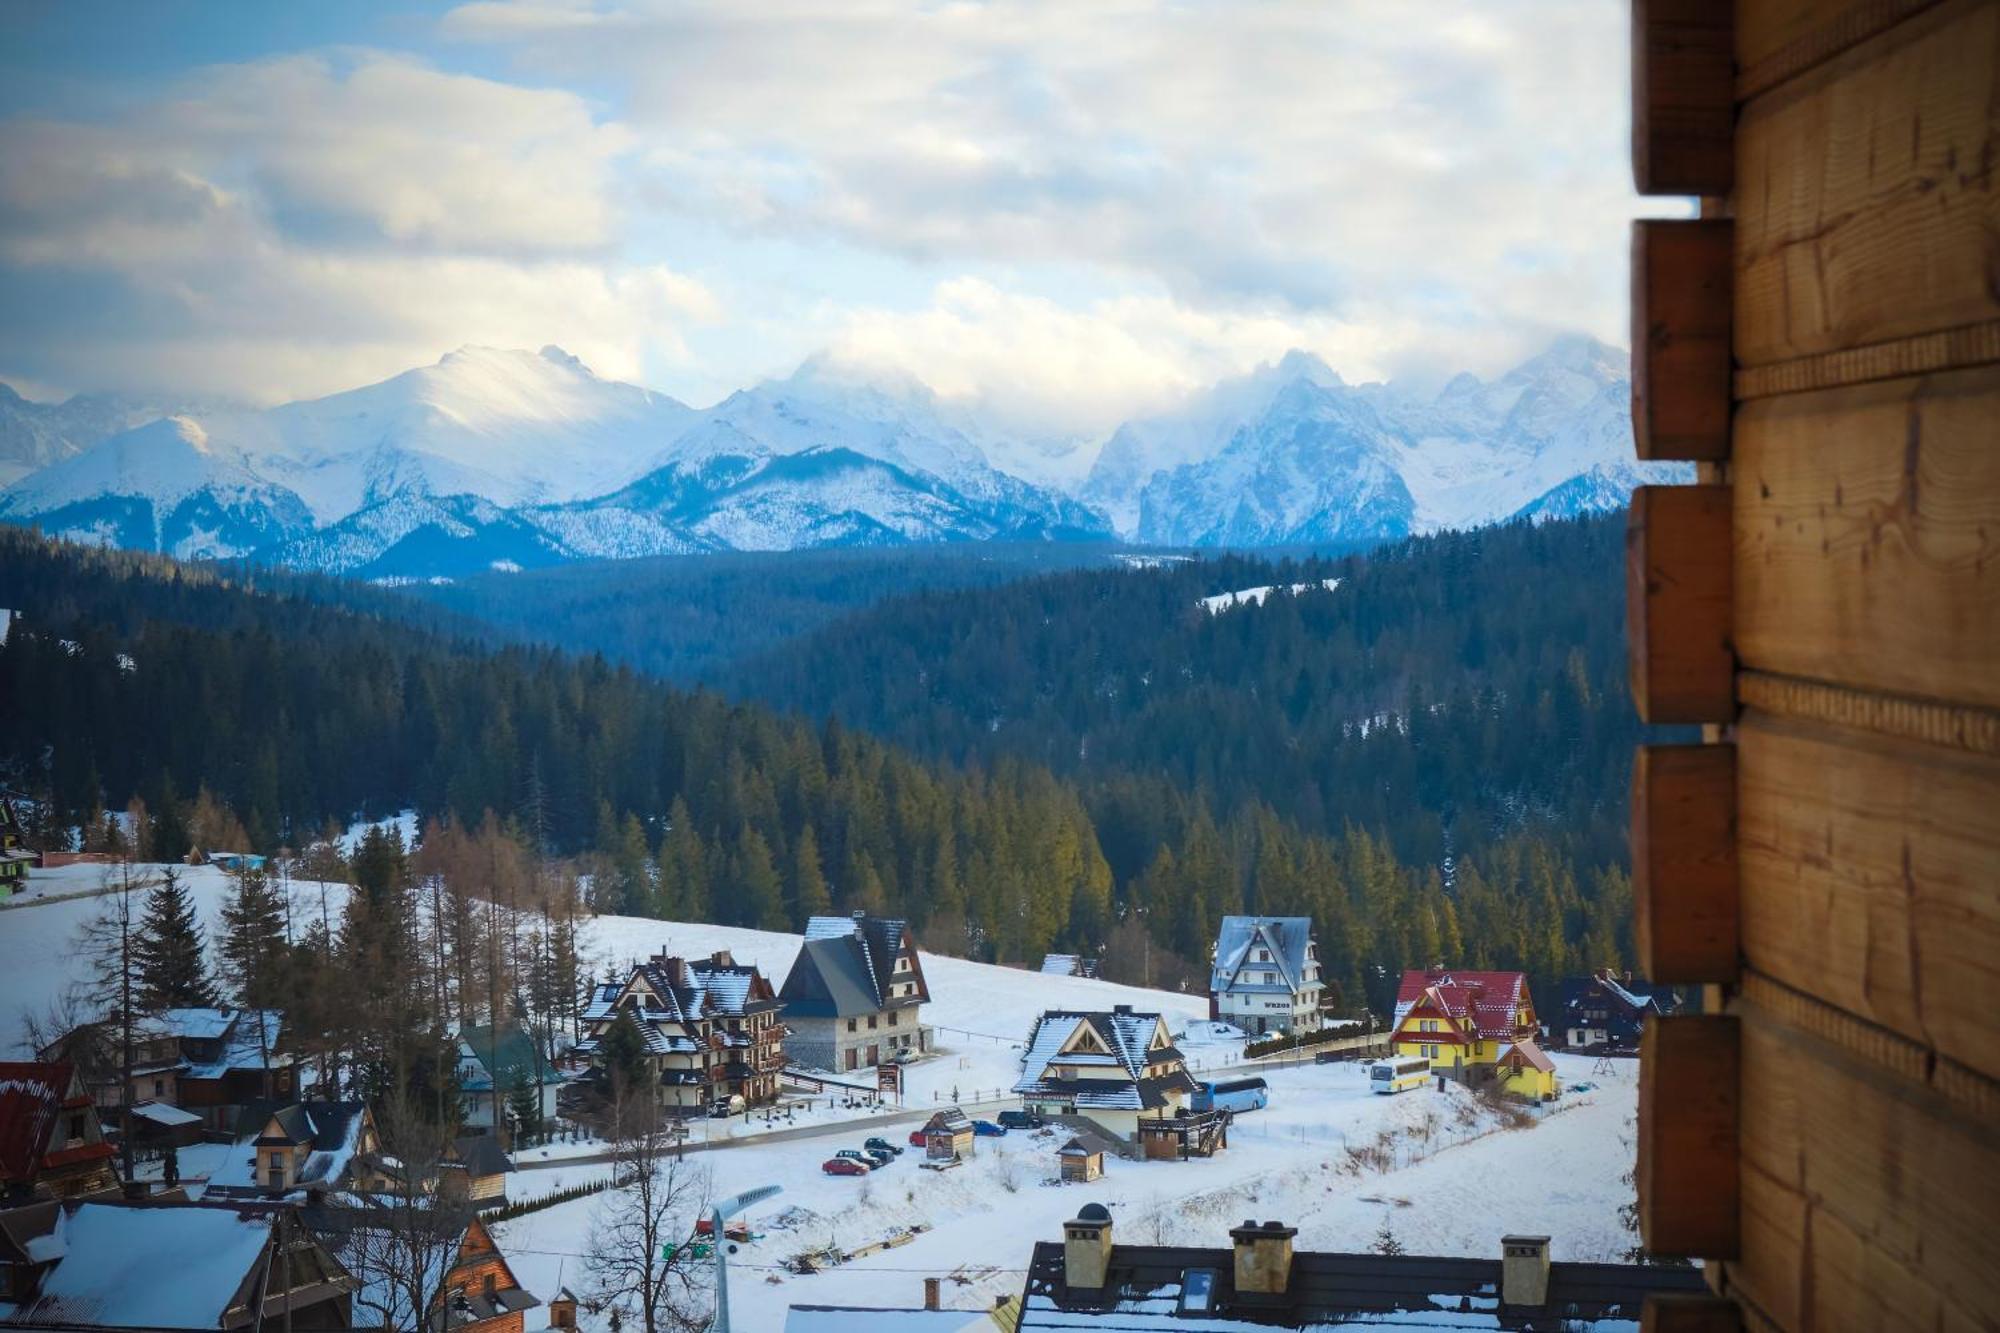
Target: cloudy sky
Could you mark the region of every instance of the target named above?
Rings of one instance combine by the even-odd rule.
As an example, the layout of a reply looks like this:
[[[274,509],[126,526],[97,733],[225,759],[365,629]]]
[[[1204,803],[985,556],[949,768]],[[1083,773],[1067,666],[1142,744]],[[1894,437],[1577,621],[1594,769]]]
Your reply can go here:
[[[68,3],[0,6],[0,379],[42,398],[88,389],[278,401],[377,380],[464,344],[568,348],[600,371],[705,403],[821,351],[869,370],[904,371],[1034,429],[1087,435],[1296,346],[1314,349],[1351,379],[1495,370],[1569,329],[1624,343],[1626,220],[1647,208],[1630,190],[1623,0],[1221,0],[889,3],[885,0],[487,0],[455,6]]]

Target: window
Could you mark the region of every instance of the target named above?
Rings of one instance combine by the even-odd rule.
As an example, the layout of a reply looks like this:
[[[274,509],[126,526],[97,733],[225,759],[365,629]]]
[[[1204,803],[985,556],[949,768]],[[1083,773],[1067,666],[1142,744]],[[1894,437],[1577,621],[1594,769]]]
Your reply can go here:
[[[79,1140],[85,1137],[85,1118],[83,1114],[78,1113],[70,1116],[68,1138],[72,1140]]]
[[[893,1011],[889,1014],[888,1021],[890,1027],[895,1027],[899,1025],[899,1013]]]
[[[878,1026],[878,1019],[877,1015],[872,1014],[868,1016],[867,1022],[869,1030],[875,1030]]]
[[[153,1093],[156,1097],[164,1095],[164,1080],[156,1078],[153,1082]]]
[[[849,1018],[846,1022],[846,1029],[849,1033],[853,1033],[857,1031],[857,1020],[853,1018]]]

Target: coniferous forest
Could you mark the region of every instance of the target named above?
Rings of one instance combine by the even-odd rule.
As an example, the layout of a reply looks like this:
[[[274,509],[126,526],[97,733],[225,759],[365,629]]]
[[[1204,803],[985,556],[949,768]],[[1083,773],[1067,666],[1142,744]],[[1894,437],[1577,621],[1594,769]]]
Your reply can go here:
[[[1425,539],[1365,559],[1287,564],[1231,557],[1145,569],[1092,569],[893,598],[745,661],[730,673],[735,693],[761,695],[788,711],[669,685],[586,652],[506,643],[385,595],[46,542],[26,532],[0,531],[0,604],[18,612],[0,654],[0,755],[10,785],[33,796],[43,845],[120,836],[104,811],[130,808],[150,856],[168,860],[221,830],[259,850],[303,846],[357,816],[413,806],[428,820],[499,831],[528,852],[586,873],[595,909],[786,929],[831,906],[906,914],[932,950],[1029,963],[1051,948],[1100,952],[1110,976],[1196,986],[1217,918],[1233,910],[1313,914],[1329,976],[1350,1004],[1386,1005],[1399,969],[1438,958],[1554,976],[1628,958],[1622,769],[1635,732],[1618,674],[1619,594],[1609,574],[1616,524],[1597,520]],[[1232,588],[1339,577],[1339,588],[1211,615],[1195,599]]]

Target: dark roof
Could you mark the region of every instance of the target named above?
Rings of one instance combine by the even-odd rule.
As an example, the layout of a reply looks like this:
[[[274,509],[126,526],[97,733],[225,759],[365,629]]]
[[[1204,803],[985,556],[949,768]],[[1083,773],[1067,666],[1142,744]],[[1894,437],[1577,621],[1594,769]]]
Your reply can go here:
[[[1069,1155],[1073,1150],[1087,1154],[1117,1153],[1117,1147],[1102,1135],[1088,1128],[1080,1128],[1058,1151],[1060,1155]],[[1084,1220],[1108,1220],[1109,1214],[1100,1204],[1086,1204],[1078,1216]],[[1091,1209],[1097,1209],[1097,1215],[1093,1216]]]
[[[1074,1291],[1066,1285],[1063,1243],[1043,1241],[1034,1248],[1019,1329],[1087,1327],[1099,1319],[1120,1330],[1185,1330],[1188,1321],[1178,1314],[1186,1273],[1204,1269],[1214,1274],[1210,1313],[1199,1324],[1204,1329],[1299,1329],[1372,1316],[1402,1315],[1397,1327],[1424,1327],[1408,1316],[1439,1315],[1439,1326],[1479,1327],[1466,1316],[1485,1314],[1494,1328],[1554,1327],[1549,1318],[1576,1323],[1613,1318],[1637,1323],[1645,1296],[1656,1291],[1706,1291],[1697,1269],[1580,1263],[1551,1264],[1548,1303],[1539,1307],[1500,1306],[1500,1259],[1297,1252],[1288,1289],[1278,1296],[1236,1293],[1233,1249],[1113,1245],[1105,1288]]]
[[[513,1172],[516,1168],[494,1135],[467,1135],[455,1140],[454,1151],[457,1160],[470,1176],[482,1177]]]
[[[804,944],[779,993],[791,1014],[808,1017],[849,1017],[928,1002],[929,994],[920,967],[906,978],[918,988],[913,996],[891,997],[896,961],[907,946],[914,956],[914,941],[904,920],[856,914],[852,916],[815,916],[808,920]]]
[[[63,1109],[74,1101],[87,1108],[88,1098],[72,1098],[72,1090],[77,1087],[74,1066],[64,1063],[0,1062],[0,1185],[31,1182],[41,1170]]]

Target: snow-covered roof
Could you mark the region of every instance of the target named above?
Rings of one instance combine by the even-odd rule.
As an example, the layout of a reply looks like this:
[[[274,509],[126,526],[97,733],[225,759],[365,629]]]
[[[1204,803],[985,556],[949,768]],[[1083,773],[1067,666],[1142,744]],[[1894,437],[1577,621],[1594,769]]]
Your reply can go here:
[[[1511,1038],[1518,1026],[1518,1012],[1531,1005],[1525,974],[1517,971],[1471,971],[1436,969],[1426,970],[1410,969],[1403,974],[1394,1012],[1394,1022],[1399,1025],[1409,1010],[1421,1000],[1428,1000],[1453,1018],[1471,1018],[1476,1035],[1483,1039]]]
[[[997,1328],[985,1311],[968,1311],[791,1305],[788,1311],[783,1333],[969,1333],[973,1330]]]
[[[283,1012],[275,1010],[201,1008],[166,1009],[161,1018],[167,1030],[183,1041],[221,1041],[221,1051],[214,1058],[190,1065],[185,1077],[196,1079],[216,1079],[233,1070],[260,1070],[267,1065],[276,1069],[291,1064],[291,1056],[278,1050],[282,1036]]]
[[[1532,1038],[1524,1038],[1500,1048],[1497,1059],[1501,1063],[1519,1062],[1544,1073],[1556,1073],[1556,1067],[1553,1061]]]
[[[170,1128],[201,1123],[199,1116],[163,1102],[149,1101],[132,1107],[132,1115],[161,1126]]]
[[[294,1190],[336,1189],[344,1183],[355,1158],[360,1151],[367,1120],[365,1104],[357,1102],[295,1102],[261,1101],[247,1105],[237,1120],[235,1141],[211,1174],[206,1195],[261,1195],[267,1191],[257,1178],[255,1144],[275,1119],[283,1136],[293,1142],[309,1145],[309,1150],[296,1175]]]
[[[1108,1012],[1050,1010],[1039,1017],[1028,1041],[1015,1091],[1023,1093],[1047,1092],[1058,1087],[1049,1070],[1056,1065],[1069,1065],[1081,1068],[1118,1067],[1128,1079],[1139,1080],[1150,1064],[1178,1057],[1178,1052],[1165,1043],[1155,1048],[1154,1041],[1163,1028],[1159,1013],[1140,1013],[1123,1006]],[[1065,1049],[1085,1028],[1103,1050],[1086,1049],[1065,1053]],[[1059,1090],[1067,1097],[1083,1085],[1063,1081]],[[1094,1084],[1090,1088],[1091,1095],[1115,1095]]]
[[[1231,991],[1281,991],[1294,994],[1304,987],[1311,939],[1311,919],[1306,917],[1226,916],[1219,927],[1210,987],[1212,993]],[[1279,977],[1276,984],[1249,981],[1248,974],[1261,975],[1269,970]],[[1270,954],[1269,960],[1257,960],[1252,951],[1260,949]]]
[[[48,1274],[36,1299],[20,1307],[8,1322],[81,1324],[106,1328],[218,1328],[255,1267],[269,1237],[273,1219],[267,1214],[203,1207],[158,1208],[83,1203],[69,1216],[63,1238],[64,1257]]]

